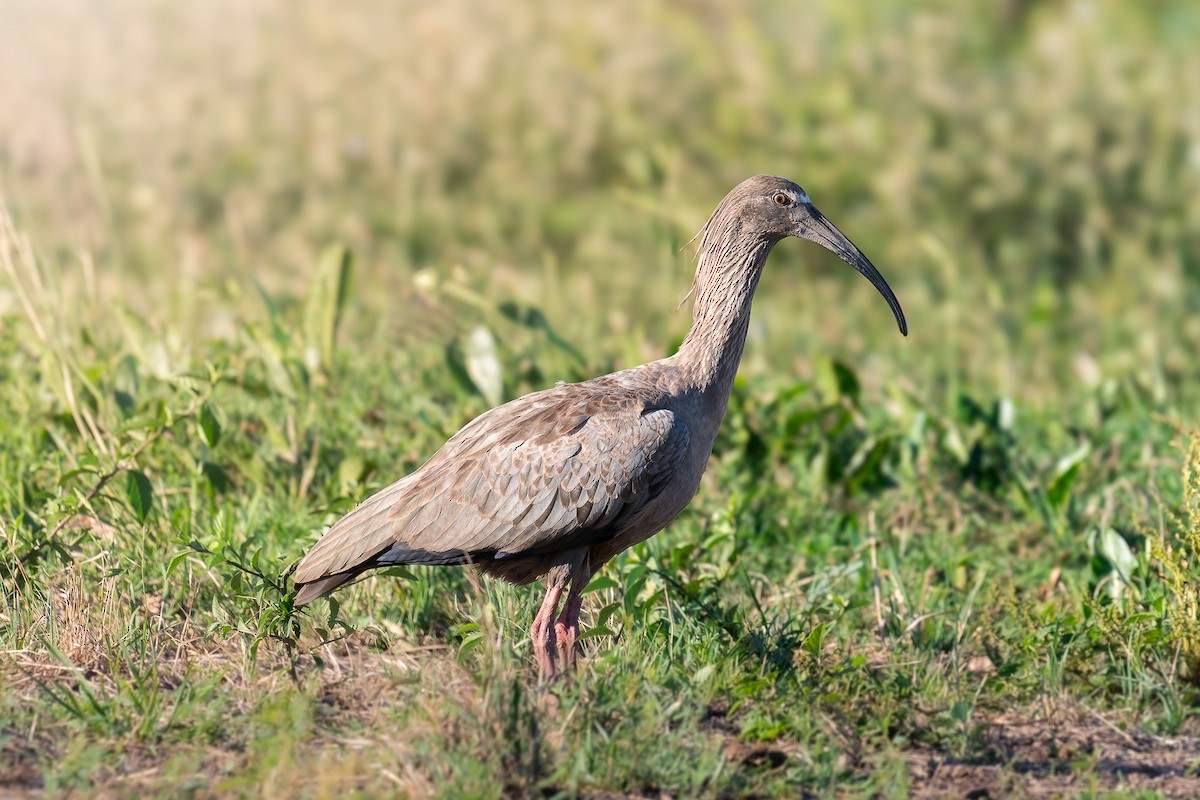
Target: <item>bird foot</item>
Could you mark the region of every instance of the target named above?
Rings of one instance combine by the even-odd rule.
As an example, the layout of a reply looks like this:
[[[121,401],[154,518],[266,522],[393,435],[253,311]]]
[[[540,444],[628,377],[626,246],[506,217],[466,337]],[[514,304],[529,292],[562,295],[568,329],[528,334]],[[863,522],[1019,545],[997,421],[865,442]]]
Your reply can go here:
[[[565,604],[554,625],[558,659],[565,670],[574,667],[578,650],[579,621],[582,602],[582,588],[573,583]]]
[[[532,642],[539,675],[540,683],[547,683],[564,669],[570,667],[571,662],[563,658],[563,642],[561,638],[561,626],[550,617],[545,619],[537,619],[531,631]]]
[[[552,623],[541,625],[535,625],[531,633],[537,666],[541,681],[545,682],[554,677],[558,671],[556,663],[557,647],[557,637],[556,626]]]
[[[564,621],[560,618],[554,625],[557,654],[557,659],[561,664],[563,668],[568,670],[574,667],[578,650],[577,644],[578,634],[578,626],[577,622],[573,624]]]

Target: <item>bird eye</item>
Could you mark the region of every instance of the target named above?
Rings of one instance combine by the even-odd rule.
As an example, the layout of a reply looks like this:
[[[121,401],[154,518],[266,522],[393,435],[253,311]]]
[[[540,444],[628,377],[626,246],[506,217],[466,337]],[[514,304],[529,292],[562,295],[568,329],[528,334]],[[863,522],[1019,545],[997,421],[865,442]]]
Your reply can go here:
[[[774,200],[775,204],[782,206],[787,206],[790,202],[790,198],[784,193],[781,192],[774,195]]]

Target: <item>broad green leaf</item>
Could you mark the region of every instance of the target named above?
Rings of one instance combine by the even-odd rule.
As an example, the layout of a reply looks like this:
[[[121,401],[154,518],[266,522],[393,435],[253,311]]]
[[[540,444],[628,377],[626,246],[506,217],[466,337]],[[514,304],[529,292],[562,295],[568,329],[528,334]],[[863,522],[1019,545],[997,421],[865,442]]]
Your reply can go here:
[[[166,574],[168,577],[174,574],[179,565],[193,554],[189,551],[183,551],[173,556],[169,562],[167,567]]]
[[[620,584],[614,579],[606,575],[599,575],[588,584],[583,593],[587,594],[611,588],[618,588]]]
[[[202,471],[209,484],[215,492],[221,493],[227,491],[231,482],[228,475],[224,469],[217,465],[210,462],[205,462],[202,466]]]
[[[464,367],[474,386],[490,404],[497,405],[501,402],[503,390],[502,372],[495,339],[486,327],[480,326],[473,329],[462,343]]]
[[[1047,498],[1053,507],[1060,512],[1064,510],[1072,488],[1080,470],[1082,463],[1090,453],[1090,447],[1085,443],[1071,453],[1063,457],[1057,462],[1054,472],[1054,476],[1046,490]]]
[[[606,626],[602,625],[597,625],[579,634],[576,640],[581,641],[603,636],[614,637],[616,634]]]
[[[860,384],[856,374],[845,364],[835,359],[822,359],[816,366],[815,382],[826,400],[830,401],[840,397],[845,397],[857,406],[859,400]]]
[[[818,623],[804,640],[801,646],[811,657],[818,657],[821,653],[823,649],[825,637],[828,627],[826,623]]]
[[[1120,599],[1123,587],[1131,585],[1131,577],[1137,566],[1137,559],[1120,533],[1111,527],[1107,527],[1093,536],[1094,553],[1111,567],[1120,581],[1111,583],[1111,594],[1115,600]]]
[[[201,407],[198,419],[202,441],[210,448],[215,448],[220,440],[221,432],[221,427],[219,422],[209,403],[204,403]]]
[[[133,470],[127,472],[126,487],[126,498],[137,519],[141,522],[145,522],[153,510],[153,489],[149,480],[141,471]]]

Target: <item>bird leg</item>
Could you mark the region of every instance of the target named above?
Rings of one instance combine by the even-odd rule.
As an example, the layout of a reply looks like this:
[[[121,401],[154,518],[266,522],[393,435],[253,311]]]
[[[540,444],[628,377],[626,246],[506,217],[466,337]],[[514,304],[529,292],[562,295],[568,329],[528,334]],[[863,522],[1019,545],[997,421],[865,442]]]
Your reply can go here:
[[[575,590],[573,583],[563,609],[554,626],[554,638],[556,642],[558,659],[566,670],[574,666],[578,633],[579,616],[581,608],[581,597]]]
[[[556,643],[556,626],[554,620],[563,590],[563,584],[557,581],[551,581],[542,605],[531,626],[531,637],[540,676],[544,680],[553,677],[556,671],[555,659]]]
[[[559,554],[554,565],[545,574],[547,593],[531,627],[531,638],[541,679],[545,681],[554,676],[560,667],[573,666],[582,591],[591,575],[587,550],[580,548]],[[570,585],[566,606],[560,616],[555,620],[562,595]]]
[[[563,609],[554,626],[558,658],[565,670],[574,667],[577,650],[577,642],[579,631],[579,619],[582,602],[582,594],[592,574],[588,563],[589,559],[585,556],[582,561],[572,573],[569,591]]]

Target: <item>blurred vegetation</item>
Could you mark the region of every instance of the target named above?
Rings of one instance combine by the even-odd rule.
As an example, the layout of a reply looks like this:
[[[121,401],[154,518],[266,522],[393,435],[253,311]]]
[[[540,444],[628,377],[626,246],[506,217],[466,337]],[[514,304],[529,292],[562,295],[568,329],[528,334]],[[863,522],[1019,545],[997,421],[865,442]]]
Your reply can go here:
[[[780,249],[759,301],[753,366],[794,373],[816,351],[834,350],[926,385],[959,379],[1021,396],[1137,372],[1149,382],[1186,383],[1200,337],[1196,292],[1200,121],[1188,100],[1200,91],[1194,48],[1200,14],[1187,3],[1116,4],[1005,2],[979,8],[950,4],[610,3],[515,14],[502,4],[363,3],[353,14],[326,3],[223,3],[165,8],[136,0],[105,6],[11,2],[0,54],[7,106],[24,110],[0,122],[0,168],[11,212],[61,269],[83,312],[105,317],[115,301],[160,328],[170,322],[181,340],[165,346],[176,364],[193,338],[224,337],[254,305],[253,279],[284,299],[301,296],[318,252],[333,240],[349,246],[361,264],[348,342],[426,341],[472,321],[470,308],[444,308],[419,293],[416,273],[536,305],[570,342],[594,342],[587,355],[616,363],[664,352],[688,323],[674,308],[691,278],[679,251],[727,189],[748,174],[765,172],[797,178],[895,283],[915,322],[909,343],[889,335],[884,309],[837,260],[795,244]],[[77,253],[90,253],[97,284],[87,284]],[[53,48],[76,42],[68,59]]]
[[[0,698],[0,750],[8,787],[127,795],[620,793],[689,796],[900,796],[937,787],[908,765],[917,758],[1002,765],[996,796],[1016,795],[1054,774],[1092,776],[1097,791],[1128,783],[1099,767],[1099,749],[1061,730],[1078,718],[1156,753],[1168,735],[1184,761],[1197,758],[1200,360],[1200,54],[1200,6],[1187,2],[801,3],[619,1],[599,4],[216,2],[0,0],[0,357],[0,674],[14,690]],[[908,313],[912,335],[902,340],[878,295],[834,257],[795,241],[780,245],[762,282],[741,376],[700,497],[672,529],[621,558],[594,580],[586,611],[589,658],[577,681],[539,691],[524,663],[536,593],[478,581],[459,570],[397,570],[300,613],[289,602],[289,570],[306,546],[352,505],[421,462],[464,422],[500,399],[668,354],[688,328],[689,241],[723,193],[748,174],[794,177],[888,277]],[[1054,744],[1041,769],[1018,771],[1008,763],[1032,758],[993,732],[1034,718]],[[1188,796],[1192,769],[1162,756],[1144,791]]]

